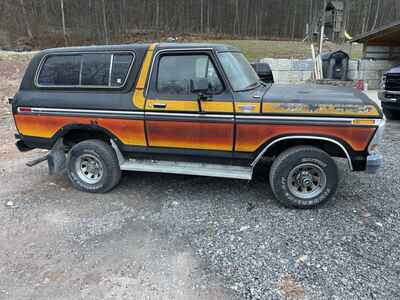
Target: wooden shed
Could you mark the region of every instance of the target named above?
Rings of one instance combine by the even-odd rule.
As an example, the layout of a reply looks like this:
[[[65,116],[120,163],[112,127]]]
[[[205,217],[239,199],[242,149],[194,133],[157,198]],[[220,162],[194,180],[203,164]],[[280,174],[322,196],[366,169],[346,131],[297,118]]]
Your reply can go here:
[[[363,50],[363,58],[367,59],[384,60],[400,60],[400,20],[378,28],[372,31],[358,36],[353,39],[352,42],[362,43],[364,45]]]

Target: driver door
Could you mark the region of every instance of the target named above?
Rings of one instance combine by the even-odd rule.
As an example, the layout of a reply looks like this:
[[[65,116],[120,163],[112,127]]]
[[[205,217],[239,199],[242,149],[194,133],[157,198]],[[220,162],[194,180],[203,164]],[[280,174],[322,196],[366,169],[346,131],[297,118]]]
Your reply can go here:
[[[227,152],[230,156],[233,149],[234,133],[233,97],[222,76],[211,51],[161,51],[155,58],[145,105],[145,125],[149,147],[157,148],[184,149]],[[192,92],[192,80],[207,79],[209,83],[208,93],[200,94]]]

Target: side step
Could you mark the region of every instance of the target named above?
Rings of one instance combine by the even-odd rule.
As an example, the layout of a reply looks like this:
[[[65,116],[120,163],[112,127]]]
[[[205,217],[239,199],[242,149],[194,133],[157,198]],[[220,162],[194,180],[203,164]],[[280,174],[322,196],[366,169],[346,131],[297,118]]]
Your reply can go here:
[[[158,160],[131,159],[127,160],[124,160],[120,165],[121,170],[130,171],[156,172],[163,173],[204,176],[250,180],[251,181],[253,169],[250,167],[235,166],[216,164],[186,162],[163,161]]]

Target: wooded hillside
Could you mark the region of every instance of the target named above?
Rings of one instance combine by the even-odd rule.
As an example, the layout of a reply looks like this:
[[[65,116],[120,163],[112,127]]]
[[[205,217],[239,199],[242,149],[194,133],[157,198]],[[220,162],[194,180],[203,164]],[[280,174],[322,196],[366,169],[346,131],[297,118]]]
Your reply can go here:
[[[171,35],[196,33],[211,36],[227,36],[237,38],[304,39],[307,22],[312,31],[320,15],[323,0],[157,0],[0,0],[0,46],[7,44],[16,44],[28,41],[35,47],[64,44],[91,43],[101,43],[138,40],[145,39],[149,33]],[[344,0],[347,7],[345,17],[346,30],[353,35],[367,31],[400,18],[400,0]]]

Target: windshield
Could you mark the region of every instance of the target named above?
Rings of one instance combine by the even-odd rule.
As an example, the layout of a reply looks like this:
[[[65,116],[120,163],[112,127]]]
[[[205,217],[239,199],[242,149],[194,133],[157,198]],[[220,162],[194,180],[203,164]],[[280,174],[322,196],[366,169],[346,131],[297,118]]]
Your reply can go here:
[[[239,52],[224,52],[218,54],[221,63],[234,91],[239,91],[249,89],[258,86],[260,80],[257,74],[247,60],[243,54]]]

